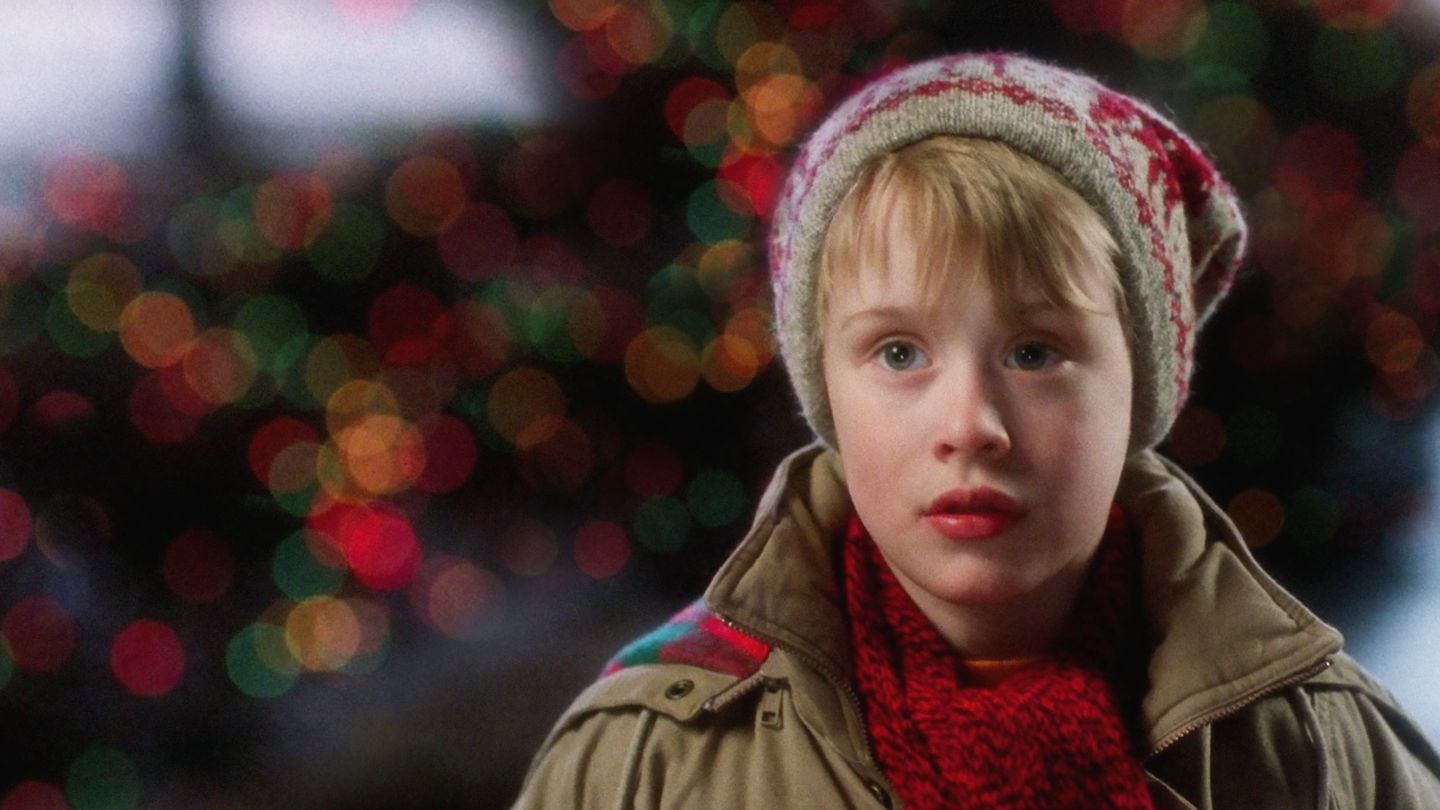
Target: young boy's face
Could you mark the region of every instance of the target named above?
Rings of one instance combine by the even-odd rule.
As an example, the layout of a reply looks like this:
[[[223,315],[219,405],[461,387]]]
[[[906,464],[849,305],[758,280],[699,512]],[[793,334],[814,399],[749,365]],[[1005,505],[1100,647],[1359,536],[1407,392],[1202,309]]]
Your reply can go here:
[[[1103,533],[1129,444],[1132,388],[1131,361],[1112,292],[1098,267],[1071,267],[1095,310],[1051,308],[1038,296],[1020,300],[1021,320],[1006,317],[995,292],[980,280],[968,285],[974,266],[948,267],[939,294],[924,295],[913,241],[902,227],[892,232],[885,267],[860,266],[831,292],[823,319],[823,366],[844,473],[856,510],[902,585],[925,613],[943,629],[945,615],[968,611],[1011,617],[1024,628],[1026,611],[1053,609],[1056,600],[1072,600]]]

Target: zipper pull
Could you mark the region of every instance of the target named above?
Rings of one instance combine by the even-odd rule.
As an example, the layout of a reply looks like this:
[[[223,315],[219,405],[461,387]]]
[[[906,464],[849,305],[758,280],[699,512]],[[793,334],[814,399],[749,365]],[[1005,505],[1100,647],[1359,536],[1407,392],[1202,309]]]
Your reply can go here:
[[[759,703],[758,716],[761,725],[768,728],[778,730],[783,727],[783,700],[788,685],[783,679],[769,679],[766,683]]]

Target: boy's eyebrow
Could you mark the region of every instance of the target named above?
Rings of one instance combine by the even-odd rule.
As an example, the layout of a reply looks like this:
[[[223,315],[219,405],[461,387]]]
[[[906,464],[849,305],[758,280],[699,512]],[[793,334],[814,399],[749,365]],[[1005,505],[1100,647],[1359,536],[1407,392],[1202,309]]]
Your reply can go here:
[[[869,319],[880,320],[912,317],[917,314],[916,309],[908,306],[878,306],[862,309],[845,317],[839,324],[839,331],[846,331],[856,321],[863,321]],[[1066,310],[1063,306],[1045,299],[1036,299],[1017,303],[1007,310],[1007,315],[1013,315],[1016,320],[1026,320],[1040,314]],[[942,307],[935,306],[934,311],[943,311]]]
[[[839,325],[840,331],[846,331],[855,321],[868,319],[879,320],[898,318],[915,314],[913,308],[900,306],[883,306],[866,308],[850,314],[841,321]]]
[[[1071,308],[1046,299],[1039,299],[1016,304],[1013,308],[1013,313],[1022,319],[1029,318],[1037,314],[1052,312],[1066,311]]]

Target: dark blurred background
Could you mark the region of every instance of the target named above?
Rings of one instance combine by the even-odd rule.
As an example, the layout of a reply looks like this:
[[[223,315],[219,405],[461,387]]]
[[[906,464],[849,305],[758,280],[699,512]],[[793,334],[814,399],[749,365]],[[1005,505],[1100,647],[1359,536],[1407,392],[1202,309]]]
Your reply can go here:
[[[1440,557],[1432,499],[1440,269],[1440,0],[1051,0],[1044,2],[896,0],[103,0],[8,0],[0,10],[0,808],[506,806],[549,724],[622,642],[695,597],[743,530],[774,462],[807,439],[767,335],[769,297],[762,245],[773,196],[799,138],[863,76],[956,49],[1017,49],[1083,69],[1164,109],[1207,146],[1244,198],[1254,233],[1244,276],[1205,334],[1194,395],[1165,450],[1209,487],[1279,578],[1350,635],[1352,650],[1394,688],[1431,734],[1440,734],[1440,699],[1427,684],[1440,640]]]

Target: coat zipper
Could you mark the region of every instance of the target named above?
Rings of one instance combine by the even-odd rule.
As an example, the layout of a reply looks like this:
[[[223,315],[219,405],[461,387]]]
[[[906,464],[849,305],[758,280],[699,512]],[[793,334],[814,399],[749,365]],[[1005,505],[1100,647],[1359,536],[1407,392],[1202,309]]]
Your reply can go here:
[[[1238,712],[1262,698],[1310,679],[1332,666],[1333,657],[1328,655],[1314,665],[1296,674],[1269,685],[1241,699],[1223,707],[1185,725],[1165,737],[1152,747],[1146,758],[1151,759],[1201,727],[1215,723]]]
[[[862,750],[866,763],[872,770],[879,771],[869,736],[864,727],[864,712],[861,698],[849,682],[825,663],[804,652],[769,635],[739,623],[711,608],[713,612],[724,624],[737,631],[763,640],[775,647],[784,649],[795,655],[821,674],[846,696],[855,712],[855,717],[860,719]]]
[[[720,711],[760,688],[769,684],[773,680],[757,671],[722,693],[709,699],[703,704],[703,708],[710,711]]]

